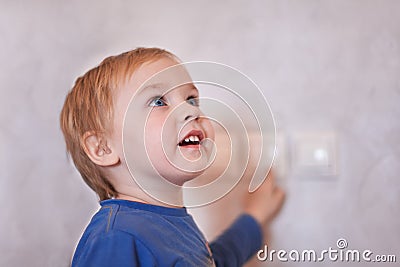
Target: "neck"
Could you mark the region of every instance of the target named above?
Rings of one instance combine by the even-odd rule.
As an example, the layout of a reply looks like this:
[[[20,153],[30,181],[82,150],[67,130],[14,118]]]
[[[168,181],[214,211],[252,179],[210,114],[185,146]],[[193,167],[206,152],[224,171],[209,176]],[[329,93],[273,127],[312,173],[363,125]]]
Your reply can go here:
[[[122,189],[122,187],[119,191],[118,196],[115,198],[120,199],[132,201],[161,206],[173,208],[183,207],[183,197],[182,188],[177,189],[173,194],[172,199],[170,195],[169,198],[174,205],[162,202],[152,197],[140,189],[138,188],[126,188]]]
[[[142,174],[146,176],[146,184],[141,186],[136,181],[125,169],[121,170],[121,168],[126,168],[123,164],[108,175],[110,180],[118,194],[117,199],[121,199],[138,202],[167,207],[184,207],[182,186],[171,186],[171,184],[158,176],[153,176],[146,174]],[[145,191],[142,186],[149,188]],[[156,199],[152,196],[158,197]],[[157,200],[162,199],[163,201]]]

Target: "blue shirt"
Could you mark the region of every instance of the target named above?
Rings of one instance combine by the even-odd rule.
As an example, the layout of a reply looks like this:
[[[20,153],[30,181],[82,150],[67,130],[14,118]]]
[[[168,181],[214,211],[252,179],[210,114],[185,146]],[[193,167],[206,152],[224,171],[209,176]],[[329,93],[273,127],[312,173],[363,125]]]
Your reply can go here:
[[[101,208],[93,217],[86,229],[76,249],[72,262],[72,267],[94,266],[98,267],[109,266],[124,266],[128,267],[139,266],[207,266],[229,266],[240,266],[252,256],[261,246],[262,238],[260,226],[250,215],[242,215],[218,238],[209,245],[195,223],[191,215],[187,213],[186,208],[171,208],[123,200],[111,199],[100,202]]]

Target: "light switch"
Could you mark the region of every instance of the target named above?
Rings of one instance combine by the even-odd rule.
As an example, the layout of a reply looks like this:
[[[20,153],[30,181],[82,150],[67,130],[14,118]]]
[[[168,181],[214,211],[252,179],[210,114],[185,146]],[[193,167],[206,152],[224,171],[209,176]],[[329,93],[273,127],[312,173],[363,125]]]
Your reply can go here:
[[[292,158],[292,169],[295,174],[304,175],[313,177],[330,176],[335,176],[337,173],[337,152],[336,137],[333,132],[312,132],[308,133],[298,133],[293,135]]]

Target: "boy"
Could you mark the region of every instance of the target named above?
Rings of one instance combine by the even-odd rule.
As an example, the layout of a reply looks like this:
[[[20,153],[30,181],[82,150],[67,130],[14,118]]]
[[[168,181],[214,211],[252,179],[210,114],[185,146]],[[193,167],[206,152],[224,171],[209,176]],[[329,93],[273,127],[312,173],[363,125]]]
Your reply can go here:
[[[138,48],[131,51],[105,59],[99,66],[89,71],[77,80],[73,88],[66,98],[60,117],[61,127],[66,141],[67,149],[84,180],[99,195],[101,208],[93,217],[86,229],[76,249],[71,266],[241,266],[260,248],[262,240],[261,226],[271,219],[279,209],[283,199],[283,192],[273,184],[273,179],[269,178],[247,201],[245,212],[216,240],[209,245],[191,217],[183,206],[182,192],[178,190],[173,196],[177,203],[182,203],[178,207],[156,200],[144,192],[131,176],[124,154],[122,140],[124,117],[131,99],[134,94],[137,119],[142,119],[146,114],[146,134],[143,139],[133,140],[139,146],[145,142],[149,158],[155,170],[150,170],[139,162],[144,155],[138,155],[134,173],[155,181],[159,175],[171,183],[180,186],[200,175],[203,171],[187,171],[177,168],[165,154],[172,155],[172,161],[180,161],[187,159],[195,161],[203,156],[207,162],[210,156],[210,151],[202,146],[202,140],[214,138],[214,131],[208,119],[202,116],[198,103],[198,92],[194,84],[186,84],[161,95],[153,88],[145,89],[142,95],[135,95],[136,91],[148,78],[169,67],[179,64],[179,60],[171,53],[157,48]],[[161,132],[167,133],[168,140],[161,145]],[[135,139],[135,133],[143,133],[143,129],[133,128],[132,133]],[[179,112],[173,112],[179,106]]]

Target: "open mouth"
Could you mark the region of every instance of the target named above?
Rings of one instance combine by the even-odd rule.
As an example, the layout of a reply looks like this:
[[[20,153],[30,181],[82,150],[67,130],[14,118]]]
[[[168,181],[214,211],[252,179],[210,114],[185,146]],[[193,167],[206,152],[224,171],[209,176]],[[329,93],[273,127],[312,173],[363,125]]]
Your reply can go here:
[[[178,144],[178,146],[184,147],[193,146],[199,146],[204,138],[204,135],[202,131],[198,130],[191,130]]]

